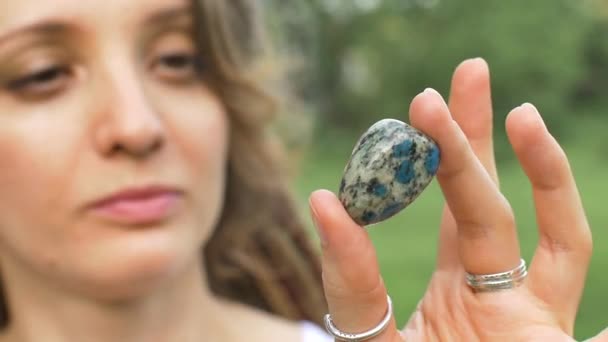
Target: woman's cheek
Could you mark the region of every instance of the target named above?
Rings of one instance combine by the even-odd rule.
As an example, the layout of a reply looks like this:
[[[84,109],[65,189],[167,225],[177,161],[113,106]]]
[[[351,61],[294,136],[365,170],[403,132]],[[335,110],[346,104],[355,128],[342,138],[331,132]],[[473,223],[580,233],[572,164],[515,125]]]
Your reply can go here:
[[[186,163],[194,180],[205,183],[211,182],[217,183],[224,177],[225,165],[227,159],[229,122],[228,115],[219,98],[205,87],[194,94],[187,94],[187,96],[176,96],[165,104],[168,113],[175,113],[167,118],[173,122],[167,124],[170,137],[175,144],[181,159]]]
[[[50,176],[49,164],[43,163],[48,158],[39,147],[35,149],[23,142],[1,139],[0,144],[0,175],[0,227],[0,244],[5,252],[12,251],[11,256],[19,258],[36,258],[27,263],[36,263],[40,267],[51,269],[55,268],[57,262],[54,250],[59,245],[63,235],[53,229],[61,219],[61,201],[57,200],[55,183],[51,181]]]
[[[49,227],[59,224],[65,219],[67,193],[69,189],[68,180],[73,176],[69,165],[71,136],[67,126],[52,120],[53,116],[46,112],[40,111],[12,112],[10,117],[0,118],[0,204],[0,238],[4,240],[18,238],[26,241],[35,241],[40,238],[53,240],[61,238],[59,232],[52,232]],[[7,241],[0,241],[0,243],[10,243]]]
[[[175,115],[171,116],[172,124],[168,124],[170,137],[173,141],[178,160],[183,163],[193,188],[191,190],[194,197],[195,212],[200,216],[203,226],[215,227],[223,206],[226,177],[226,169],[229,140],[229,122],[228,115],[219,99],[206,89],[203,94],[192,95],[182,98],[178,97],[174,98],[181,104],[172,103]],[[213,230],[205,229],[207,235]]]

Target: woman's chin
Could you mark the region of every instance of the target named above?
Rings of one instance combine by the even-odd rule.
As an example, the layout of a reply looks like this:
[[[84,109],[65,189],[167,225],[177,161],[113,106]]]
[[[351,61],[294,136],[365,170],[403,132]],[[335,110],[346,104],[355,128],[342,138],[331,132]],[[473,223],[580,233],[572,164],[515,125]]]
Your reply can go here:
[[[72,269],[79,270],[74,283],[79,284],[79,290],[98,299],[117,301],[127,300],[142,296],[166,286],[170,286],[170,282],[191,269],[195,270],[200,269],[200,257],[201,241],[192,237],[179,236],[180,229],[160,229],[156,230],[148,230],[123,232],[122,236],[117,236],[88,244],[88,250]]]

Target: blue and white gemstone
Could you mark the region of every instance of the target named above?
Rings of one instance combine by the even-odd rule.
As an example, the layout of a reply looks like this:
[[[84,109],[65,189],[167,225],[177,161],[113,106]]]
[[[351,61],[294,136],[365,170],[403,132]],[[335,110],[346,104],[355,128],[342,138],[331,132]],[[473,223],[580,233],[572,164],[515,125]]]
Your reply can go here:
[[[432,180],[438,168],[440,160],[440,152],[436,143],[428,136],[402,121],[391,119],[383,119],[370,127],[361,137],[354,148],[350,159],[345,168],[339,191],[339,198],[345,208],[354,221],[363,226],[373,224],[388,219],[406,207],[416,199]]]

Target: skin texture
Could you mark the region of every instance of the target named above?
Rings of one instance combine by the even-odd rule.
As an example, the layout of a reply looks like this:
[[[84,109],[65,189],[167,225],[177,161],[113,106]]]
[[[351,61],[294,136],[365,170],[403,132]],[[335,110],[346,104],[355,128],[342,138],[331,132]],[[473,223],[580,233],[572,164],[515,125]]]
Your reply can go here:
[[[194,78],[190,60],[193,50],[187,16],[152,18],[163,12],[185,7],[188,2],[179,0],[27,1],[0,2],[0,203],[0,266],[11,313],[11,325],[0,337],[0,341],[269,341],[297,341],[297,327],[213,296],[207,289],[200,260],[200,249],[210,234],[221,210],[230,124],[222,104],[204,83]],[[447,211],[442,229],[438,270],[421,305],[405,332],[407,340],[556,340],[569,338],[590,251],[590,237],[563,154],[531,107],[522,107],[511,114],[508,126],[513,145],[533,183],[537,200],[542,241],[526,286],[514,291],[485,296],[471,294],[465,286],[449,286],[462,280],[462,264],[470,270],[497,271],[517,261],[518,251],[508,207],[493,185],[494,176],[490,130],[489,86],[485,63],[468,62],[456,71],[452,113],[460,127],[453,123],[440,97],[431,91],[417,97],[412,104],[412,123],[438,140],[447,158],[438,176],[454,215]],[[338,325],[346,330],[359,330],[374,325],[385,310],[384,291],[372,247],[364,232],[347,220],[334,196],[325,191],[313,194],[311,204],[324,236],[325,284],[331,311]],[[179,189],[184,194],[172,215],[163,221],[138,227],[106,221],[87,210],[87,204],[119,189],[159,182]],[[473,182],[497,222],[470,215],[470,208],[481,199],[458,198],[459,184]],[[541,213],[556,208],[568,230],[551,224],[552,216]],[[377,341],[402,340],[393,324]],[[25,32],[23,28],[50,22],[63,24]],[[572,273],[563,279],[553,279],[555,266]],[[541,151],[523,149],[523,142],[534,143]],[[554,170],[546,177],[540,182],[537,170]],[[494,241],[506,241],[504,249],[494,249]],[[549,289],[543,288],[546,283],[563,285]],[[335,241],[351,241],[343,249]],[[540,153],[548,156],[542,160],[534,157]]]
[[[295,326],[214,297],[206,287],[199,250],[213,230],[222,208],[230,124],[224,106],[194,71],[193,59],[192,24],[187,0],[75,1],[2,1],[0,5],[0,232],[0,269],[10,305],[11,324],[0,341],[201,341],[204,337],[218,340],[271,339],[276,332],[289,337],[297,333]],[[87,205],[118,190],[158,183],[178,189],[182,195],[170,216],[161,221],[142,225],[118,224],[94,214]],[[230,323],[235,317],[243,323],[237,330]],[[251,326],[268,326],[251,334]]]
[[[529,264],[529,274],[524,284],[516,289],[492,293],[473,293],[464,282],[464,271],[480,274],[501,272],[517,267],[520,255],[513,214],[508,203],[499,190],[492,143],[492,112],[488,66],[481,58],[464,61],[455,72],[448,106],[436,91],[429,88],[414,98],[410,107],[410,122],[438,142],[443,155],[437,176],[447,203],[441,224],[437,266],[425,295],[405,328],[400,332],[393,321],[386,331],[372,341],[570,341],[592,249],[591,234],[565,154],[546,128],[536,108],[528,103],[513,110],[505,122],[510,142],[531,184],[536,208],[540,241],[533,259]],[[379,272],[374,249],[366,232],[350,220],[332,193],[321,190],[312,194],[310,199],[311,211],[322,241],[324,283],[331,314],[337,326],[345,331],[363,331],[377,324],[386,311],[386,290]]]

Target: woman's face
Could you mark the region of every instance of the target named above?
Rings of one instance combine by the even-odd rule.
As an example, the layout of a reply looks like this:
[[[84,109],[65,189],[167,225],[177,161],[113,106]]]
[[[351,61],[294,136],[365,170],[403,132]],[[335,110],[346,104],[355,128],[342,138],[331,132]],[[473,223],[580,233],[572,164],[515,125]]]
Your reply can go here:
[[[123,296],[178,272],[198,258],[201,246],[215,225],[221,210],[225,178],[228,126],[225,110],[218,99],[195,73],[191,13],[185,0],[21,0],[0,2],[0,259],[5,277],[10,277],[11,270],[81,291],[110,296]],[[122,196],[107,199],[119,192]]]

